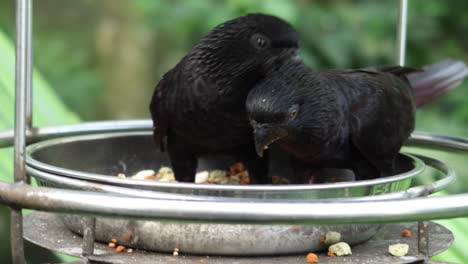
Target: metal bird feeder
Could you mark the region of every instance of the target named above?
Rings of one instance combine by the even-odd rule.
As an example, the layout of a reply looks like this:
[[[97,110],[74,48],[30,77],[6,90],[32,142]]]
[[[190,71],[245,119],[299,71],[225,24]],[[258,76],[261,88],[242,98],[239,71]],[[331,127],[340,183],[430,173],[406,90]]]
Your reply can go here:
[[[212,186],[192,184],[124,181],[112,176],[119,170],[135,170],[155,166],[153,158],[163,164],[168,158],[151,148],[149,132],[152,124],[150,120],[111,121],[52,127],[31,127],[31,57],[32,0],[17,0],[16,85],[15,131],[0,131],[0,147],[14,146],[15,154],[14,184],[0,182],[0,203],[10,206],[12,211],[11,240],[13,263],[25,263],[23,238],[48,249],[80,257],[80,263],[197,263],[203,259],[208,263],[303,263],[306,251],[324,249],[318,238],[329,230],[338,231],[353,245],[353,255],[342,258],[321,258],[320,263],[419,263],[447,249],[454,239],[450,231],[427,220],[468,216],[468,194],[431,197],[427,196],[442,189],[455,179],[455,172],[442,162],[429,157],[401,153],[398,163],[402,169],[399,175],[368,181],[313,185],[264,186]],[[425,133],[414,133],[407,144],[423,148],[468,152],[468,139]],[[401,240],[400,231],[406,227],[418,235],[404,241],[410,245],[408,256],[400,258],[390,256],[387,252],[388,245]],[[398,30],[398,63],[403,65],[405,50],[407,1],[401,0]],[[430,184],[410,187],[411,181],[427,169],[439,173],[438,180]],[[117,253],[101,242],[108,242],[111,237],[119,237],[119,241],[137,250],[131,253]],[[212,168],[223,161],[204,160],[199,167]],[[35,177],[42,187],[33,187],[28,184],[28,176]],[[21,208],[38,210],[23,219]],[[178,246],[181,255],[176,257],[168,253]],[[131,232],[131,238],[122,237],[124,232]],[[100,150],[94,149],[98,143]]]

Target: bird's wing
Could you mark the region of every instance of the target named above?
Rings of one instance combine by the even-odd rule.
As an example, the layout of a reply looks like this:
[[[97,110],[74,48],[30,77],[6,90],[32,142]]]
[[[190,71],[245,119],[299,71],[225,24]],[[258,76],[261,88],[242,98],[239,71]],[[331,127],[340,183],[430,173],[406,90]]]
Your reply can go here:
[[[168,137],[174,133],[187,135],[193,132],[185,129],[187,127],[201,126],[204,124],[199,124],[199,120],[203,119],[220,97],[217,84],[209,81],[201,75],[194,74],[193,71],[188,71],[179,65],[164,75],[156,87],[152,99],[150,106],[150,110],[153,121],[153,134],[155,141],[160,147],[161,151],[165,150],[167,146]]]
[[[161,151],[165,151],[165,144],[166,138],[168,134],[169,120],[169,113],[166,101],[169,93],[170,86],[166,76],[164,76],[157,85],[154,91],[150,105],[150,111],[153,122],[153,136],[155,141],[159,146]]]
[[[350,110],[351,139],[352,143],[359,151],[364,156],[378,169],[385,173],[392,173],[394,169],[393,162],[395,157],[403,143],[414,129],[414,102],[412,92],[408,82],[405,78],[396,78],[392,75],[403,77],[410,72],[414,72],[415,69],[395,66],[376,69],[368,69],[343,72],[342,74],[352,76],[354,93],[360,95],[355,98]],[[381,73],[391,73],[390,75]]]
[[[421,69],[411,67],[399,66],[393,65],[395,66],[386,66],[372,67],[360,69],[351,70],[347,70],[347,71],[352,72],[363,72],[371,74],[388,73],[394,74],[395,75],[401,77],[405,76],[409,74],[424,71]]]

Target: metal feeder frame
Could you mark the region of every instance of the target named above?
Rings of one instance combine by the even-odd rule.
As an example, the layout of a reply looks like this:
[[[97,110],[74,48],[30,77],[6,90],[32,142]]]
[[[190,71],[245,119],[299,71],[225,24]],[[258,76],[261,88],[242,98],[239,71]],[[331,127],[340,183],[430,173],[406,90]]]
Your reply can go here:
[[[46,211],[85,214],[83,225],[84,232],[82,250],[82,256],[93,254],[95,239],[94,234],[95,230],[96,216],[119,217],[154,220],[161,219],[182,221],[227,223],[236,222],[274,224],[279,223],[334,224],[369,223],[383,223],[413,221],[418,221],[418,251],[426,257],[428,253],[428,220],[468,216],[468,193],[438,197],[431,197],[403,200],[319,201],[293,203],[266,201],[252,201],[247,208],[241,202],[227,201],[202,201],[165,198],[154,199],[130,197],[116,194],[106,194],[89,191],[80,191],[30,186],[25,167],[25,144],[47,139],[73,135],[123,131],[135,131],[152,128],[151,120],[110,121],[85,123],[74,125],[46,127],[32,127],[32,45],[32,0],[16,0],[16,71],[15,94],[15,130],[0,131],[0,147],[8,147],[14,145],[14,183],[0,182],[0,203],[11,207],[11,244],[13,264],[25,263],[23,232],[23,223],[22,208]],[[421,132],[415,132],[408,141],[409,145],[441,150],[468,152],[468,139]],[[405,53],[407,14],[407,0],[400,0],[399,5],[398,38],[397,42],[398,50],[397,61],[399,65],[404,65]],[[427,185],[427,191],[431,191],[431,185]]]

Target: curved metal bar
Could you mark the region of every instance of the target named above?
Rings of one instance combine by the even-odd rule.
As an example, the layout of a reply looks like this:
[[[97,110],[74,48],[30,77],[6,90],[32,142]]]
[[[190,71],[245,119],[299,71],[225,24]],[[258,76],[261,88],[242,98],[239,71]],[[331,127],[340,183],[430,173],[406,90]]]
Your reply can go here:
[[[43,140],[68,136],[90,134],[110,132],[137,131],[152,129],[152,120],[124,120],[122,121],[112,121],[90,122],[69,125],[37,127],[27,131],[27,142],[28,144]],[[13,145],[14,135],[14,130],[5,130],[0,132],[0,148],[5,147],[9,147]]]
[[[266,200],[259,198],[235,197],[227,197],[200,195],[196,195],[178,194],[159,191],[150,191],[116,186],[88,181],[65,176],[61,176],[27,166],[26,168],[28,173],[35,178],[39,179],[40,181],[49,183],[54,186],[87,191],[98,191],[137,197],[163,199],[192,200],[208,200],[245,201]],[[378,200],[405,199],[414,198],[428,195],[441,190],[454,181],[456,176],[454,170],[446,165],[442,162],[425,156],[417,155],[427,166],[439,171],[442,176],[440,180],[430,184],[411,187],[407,190],[393,193],[353,198],[340,198],[348,200]],[[275,201],[281,202],[292,202],[297,199],[285,199],[275,199]],[[317,187],[317,185],[312,186],[304,186],[304,188],[311,187]],[[234,186],[225,186],[229,188]]]
[[[27,143],[29,144],[43,140],[76,135],[94,134],[112,132],[139,131],[152,129],[152,121],[148,119],[144,119],[140,120],[105,121],[95,122],[87,122],[78,124],[55,126],[47,126],[34,128],[30,131],[27,131]],[[468,139],[462,137],[450,136],[440,134],[417,131],[411,135],[407,143],[410,147],[416,145],[444,150],[463,151],[468,151]],[[0,148],[13,146],[14,138],[14,130],[5,130],[0,132]]]
[[[125,195],[136,197],[160,199],[181,200],[190,200],[199,201],[203,200],[220,201],[258,201],[273,200],[271,199],[260,198],[224,197],[214,196],[192,195],[170,193],[158,191],[149,191],[98,183],[57,175],[27,166],[27,172],[32,176],[42,181],[50,183],[55,186],[86,191],[97,191],[116,194]],[[442,162],[425,156],[417,155],[419,159],[423,160],[427,166],[439,171],[443,175],[441,179],[435,182],[430,184],[412,187],[407,190],[400,192],[362,197],[352,198],[340,198],[344,200],[358,200],[362,201],[381,200],[404,199],[414,198],[428,195],[441,190],[454,181],[456,177],[454,170],[447,166]],[[277,202],[296,202],[299,200],[285,199],[274,199]],[[333,199],[336,201],[341,199]]]
[[[412,134],[412,135],[406,143],[407,146],[411,146],[429,148],[445,151],[449,150],[452,151],[457,151],[468,152],[468,139],[461,137],[449,136],[440,134],[425,132],[416,132]]]
[[[468,194],[464,194],[439,197],[418,198],[409,200],[385,201],[330,201],[290,203],[278,202],[252,202],[200,201],[181,201],[127,197],[117,195],[48,188],[34,188],[25,184],[9,184],[0,182],[0,202],[12,206],[19,206],[46,211],[93,214],[111,217],[121,216],[142,219],[152,219],[178,221],[201,222],[277,224],[284,223],[293,224],[297,223],[306,224],[325,224],[378,223],[411,221],[463,217],[468,216]]]

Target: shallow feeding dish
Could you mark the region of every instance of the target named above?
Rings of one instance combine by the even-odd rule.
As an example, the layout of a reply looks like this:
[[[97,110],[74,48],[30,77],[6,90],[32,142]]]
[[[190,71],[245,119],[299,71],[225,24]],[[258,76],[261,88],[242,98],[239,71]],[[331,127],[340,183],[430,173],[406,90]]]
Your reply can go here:
[[[72,178],[135,189],[141,189],[162,192],[193,195],[212,196],[220,198],[225,197],[269,199],[293,199],[298,200],[359,197],[390,193],[404,191],[410,187],[412,179],[424,170],[424,163],[416,157],[406,154],[399,154],[397,161],[397,167],[401,169],[401,173],[397,175],[373,180],[307,185],[221,185],[165,182],[123,179],[118,178],[117,174],[122,173],[130,175],[142,170],[151,169],[157,171],[162,166],[169,166],[169,161],[166,153],[159,152],[154,144],[151,132],[129,132],[125,133],[117,133],[79,136],[49,140],[41,142],[28,146],[26,156],[27,167],[30,167],[29,173],[34,177],[41,179],[40,175],[34,174],[31,170]],[[199,162],[199,171],[217,169],[225,170],[236,161],[226,157],[202,158]],[[285,160],[273,155],[270,170],[270,176],[274,175],[287,178],[290,171],[289,164]],[[58,183],[48,182],[53,185]]]
[[[311,185],[220,185],[177,183],[124,179],[115,176],[119,173],[132,174],[143,169],[158,170],[161,165],[170,165],[166,153],[158,152],[153,142],[151,132],[118,133],[78,136],[49,140],[30,145],[27,149],[27,172],[38,180],[40,184],[80,189],[84,183],[108,188],[113,185],[112,191],[128,194],[128,190],[132,190],[132,195],[153,198],[150,194],[177,194],[188,199],[195,197],[202,199],[236,199],[247,202],[252,199],[303,200],[337,198],[356,198],[381,194],[400,193],[408,189],[412,179],[424,170],[424,163],[413,155],[401,154],[398,158],[398,167],[402,169],[402,173],[398,175],[369,181],[332,183]],[[381,226],[364,224],[331,226],[291,225],[275,225],[229,224],[144,221],[97,218],[96,239],[105,243],[116,237],[121,244],[134,248],[170,252],[177,248],[186,253],[232,255],[267,255],[300,253],[322,250],[328,247],[319,240],[329,231],[341,232],[342,239],[352,245],[369,240]],[[226,157],[200,159],[199,170],[224,169],[236,161]],[[270,168],[271,175],[286,177],[289,172],[287,161],[274,159]],[[81,217],[72,215],[63,215],[64,222],[73,232],[82,233]],[[64,180],[70,181],[64,185]],[[101,191],[106,189],[95,188]]]

